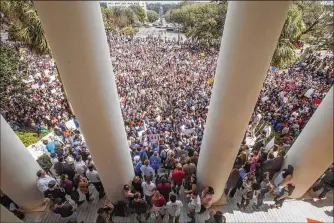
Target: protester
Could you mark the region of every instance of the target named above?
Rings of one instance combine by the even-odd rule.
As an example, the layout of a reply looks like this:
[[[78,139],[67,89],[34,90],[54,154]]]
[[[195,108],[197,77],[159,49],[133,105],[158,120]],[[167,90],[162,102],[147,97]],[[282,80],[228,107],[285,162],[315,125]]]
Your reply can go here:
[[[149,160],[145,160],[144,163],[145,164],[141,166],[140,169],[144,176],[144,180],[145,179],[151,178],[149,179],[153,180],[154,174],[155,172],[151,166],[149,166],[150,162]]]
[[[113,204],[108,200],[106,200],[103,207],[99,208],[97,211],[98,216],[96,220],[96,223],[114,223],[112,219],[112,215],[114,211],[115,208]]]
[[[93,165],[91,164],[88,166],[88,170],[86,172],[87,179],[92,183],[98,192],[99,194],[99,198],[101,198],[105,196],[104,188],[100,179],[98,172],[95,170]]]
[[[180,189],[182,185],[185,174],[185,173],[182,169],[182,165],[179,163],[178,163],[175,169],[172,174],[171,180],[173,181],[173,185],[175,189],[177,194],[179,194]]]
[[[54,168],[55,170],[58,175],[66,174],[71,181],[73,181],[75,175],[75,171],[74,170],[69,164],[65,162],[64,158],[61,156],[62,157],[58,157],[58,162],[54,164]]]
[[[190,202],[188,204],[189,214],[187,214],[191,219],[192,220],[187,223],[195,223],[195,217],[196,213],[199,213],[201,209],[201,201],[200,197],[197,192],[198,191],[193,191],[191,195]]]
[[[43,170],[38,170],[36,176],[37,174],[38,179],[37,180],[37,185],[38,189],[42,192],[46,191],[48,189],[48,185],[50,181],[55,181],[55,179],[47,175],[45,171]]]
[[[284,186],[285,187],[281,189],[283,190],[280,190],[279,194],[274,198],[275,204],[274,204],[269,207],[274,208],[280,209],[279,208],[283,206],[284,201],[287,197],[291,195],[295,188],[296,187],[292,184],[288,184]]]
[[[321,178],[320,181],[315,184],[312,188],[315,193],[321,189],[323,189],[321,193],[319,194],[318,199],[325,199],[326,196],[328,192],[332,191],[334,187],[334,162],[324,174]]]
[[[150,157],[149,162],[151,166],[154,170],[155,171],[155,175],[159,174],[158,173],[159,167],[160,169],[161,157],[160,159],[159,155],[157,151],[154,151],[153,155]]]
[[[151,207],[152,203],[151,204],[152,197],[156,188],[156,186],[152,181],[151,183],[151,178],[149,177],[145,180],[146,181],[142,183],[143,192],[145,196],[145,200],[150,207]]]
[[[77,174],[79,174],[84,177],[87,169],[87,167],[85,163],[82,159],[81,155],[78,155],[75,160],[74,163],[74,167]]]
[[[221,211],[216,211],[218,212],[211,212],[210,214],[210,218],[204,222],[207,223],[226,223],[226,218]]]
[[[150,216],[148,211],[148,205],[141,197],[141,195],[137,192],[136,194],[135,192],[134,198],[130,204],[130,206],[129,207],[134,210],[135,214],[136,214],[136,218],[139,223],[142,223],[142,215],[145,215],[145,220],[147,220]]]
[[[76,210],[69,202],[64,200],[60,198],[56,198],[55,201],[55,207],[53,211],[54,213],[59,214],[61,215],[62,219],[69,223],[77,223],[77,220],[78,216],[76,212]]]
[[[48,188],[45,192],[44,190],[44,197],[50,201],[49,206],[51,210],[53,208],[55,204],[55,200],[56,198],[60,198],[62,201],[66,199],[65,198],[66,193],[58,187],[55,180],[51,180],[48,184]]]
[[[214,193],[214,189],[213,188],[209,186],[210,187],[205,187],[201,194],[201,207],[200,214],[205,212],[207,209],[211,207],[213,201],[212,198]]]
[[[160,193],[163,197],[164,195],[165,200],[167,201],[169,200],[169,196],[171,191],[171,185],[164,176],[163,178],[162,176],[161,181],[157,186],[157,189]]]
[[[257,183],[248,181],[251,184],[246,183],[247,179],[244,184],[244,188],[245,187],[242,194],[242,198],[241,203],[237,203],[238,208],[241,209],[245,210],[249,204],[251,199],[253,198],[254,194],[254,193],[258,192],[261,188],[261,185]]]
[[[183,203],[179,200],[177,200],[175,195],[171,195],[170,197],[170,201],[166,204],[167,211],[169,218],[169,223],[173,223],[174,219],[175,221],[175,223],[179,223],[179,221],[181,213],[181,208],[183,207]]]
[[[153,212],[156,217],[157,220],[160,216],[160,218],[163,219],[165,214],[164,211],[163,207],[166,205],[166,201],[164,197],[165,196],[162,196],[158,190],[155,190],[154,194],[152,198],[151,202],[153,206]]]

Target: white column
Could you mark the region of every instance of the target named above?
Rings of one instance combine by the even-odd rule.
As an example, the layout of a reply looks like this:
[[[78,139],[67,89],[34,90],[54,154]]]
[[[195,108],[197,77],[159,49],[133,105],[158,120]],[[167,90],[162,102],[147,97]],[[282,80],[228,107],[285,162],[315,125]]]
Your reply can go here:
[[[0,211],[1,213],[0,218],[0,222],[3,223],[21,223],[24,221],[22,221],[18,218],[11,212],[4,207],[5,206],[0,205]]]
[[[295,183],[295,189],[292,195],[293,198],[299,198],[303,196],[315,182],[333,162],[333,120],[333,87],[332,87],[307,124],[286,155],[283,167],[290,165],[294,166],[294,171],[292,183]]]
[[[228,9],[217,66],[213,92],[210,104],[198,166],[198,176],[199,182],[203,185],[210,185],[215,189],[214,202],[218,202],[223,194],[224,187],[234,162],[260,91],[287,14],[291,1],[230,1]]]
[[[43,204],[44,198],[42,193],[38,189],[36,183],[37,178],[36,174],[41,168],[5,120],[1,115],[1,190],[10,198],[20,206],[22,206],[26,209],[33,209]]]
[[[85,2],[81,1],[35,1],[34,3],[41,20],[44,30],[61,75],[64,86],[70,98],[75,113],[80,123],[80,126],[86,140],[93,159],[96,165],[108,197],[114,201],[123,198],[122,189],[123,184],[128,183],[133,178],[134,174],[129,150],[127,142],[123,119],[121,113],[120,106],[107,40],[99,4],[98,2],[89,1]]]

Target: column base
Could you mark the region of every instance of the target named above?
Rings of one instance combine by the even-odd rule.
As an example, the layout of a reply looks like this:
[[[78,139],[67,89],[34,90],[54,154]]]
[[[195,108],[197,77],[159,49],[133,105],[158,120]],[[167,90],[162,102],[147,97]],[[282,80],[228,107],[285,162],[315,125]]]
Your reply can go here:
[[[220,199],[220,200],[213,204],[213,206],[219,206],[226,205],[227,204],[225,194],[223,194]]]
[[[41,205],[41,206],[34,208],[30,209],[32,208],[29,208],[23,207],[23,210],[26,212],[44,212],[48,206],[49,205],[49,201],[46,201],[46,202]]]

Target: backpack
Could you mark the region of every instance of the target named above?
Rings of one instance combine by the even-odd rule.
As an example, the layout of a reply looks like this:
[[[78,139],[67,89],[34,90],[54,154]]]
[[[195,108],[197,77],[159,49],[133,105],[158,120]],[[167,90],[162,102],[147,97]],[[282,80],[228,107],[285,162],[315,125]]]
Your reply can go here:
[[[166,159],[167,157],[167,156],[169,149],[167,148],[168,149],[163,149],[161,152],[161,156],[160,154],[161,158]]]

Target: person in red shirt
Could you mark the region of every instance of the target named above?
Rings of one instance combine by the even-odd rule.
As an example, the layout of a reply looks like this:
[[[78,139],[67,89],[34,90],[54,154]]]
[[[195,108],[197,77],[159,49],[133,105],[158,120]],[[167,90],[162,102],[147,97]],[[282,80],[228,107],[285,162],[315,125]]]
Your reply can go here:
[[[169,194],[171,191],[171,185],[164,176],[163,178],[162,176],[161,181],[162,182],[157,185],[157,190],[161,193],[159,194],[163,195],[166,201],[169,201]]]
[[[153,205],[153,211],[156,217],[157,218],[161,217],[162,220],[164,216],[160,211],[159,211],[162,207],[166,205],[166,201],[164,197],[164,195],[163,197],[157,189],[154,193],[153,197],[152,198],[151,202]]]
[[[182,169],[182,165],[179,163],[178,163],[175,170],[173,171],[171,180],[174,182],[174,186],[176,190],[176,193],[179,194],[180,187],[181,187],[183,179],[185,175],[185,173]]]

